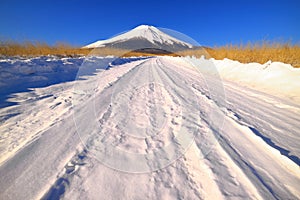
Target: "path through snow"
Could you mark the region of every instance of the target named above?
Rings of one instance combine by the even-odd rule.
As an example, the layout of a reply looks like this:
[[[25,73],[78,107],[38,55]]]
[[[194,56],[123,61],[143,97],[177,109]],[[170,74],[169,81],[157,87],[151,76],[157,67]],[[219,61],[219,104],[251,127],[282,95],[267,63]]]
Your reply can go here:
[[[82,80],[60,84],[38,89],[32,92],[20,94],[20,105],[1,109],[1,116],[9,116],[1,126],[1,136],[7,140],[2,140],[0,175],[0,199],[33,199],[37,198],[52,199],[190,199],[295,199],[300,198],[299,190],[300,180],[299,166],[300,150],[299,145],[300,141],[299,132],[300,106],[290,101],[253,90],[219,78],[176,58],[154,57],[123,64],[101,72]],[[34,99],[35,96],[46,97]]]

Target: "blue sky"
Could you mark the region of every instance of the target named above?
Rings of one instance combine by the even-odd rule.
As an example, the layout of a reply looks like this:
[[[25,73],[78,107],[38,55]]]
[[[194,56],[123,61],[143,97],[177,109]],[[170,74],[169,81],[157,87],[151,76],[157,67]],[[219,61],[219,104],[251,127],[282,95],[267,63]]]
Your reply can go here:
[[[189,36],[202,45],[213,46],[218,46],[232,43],[233,44],[245,43],[249,41],[259,41],[264,39],[271,40],[290,41],[294,43],[300,44],[300,1],[295,0],[277,1],[252,0],[230,1],[216,1],[212,0],[196,1],[183,0],[181,1],[149,0],[145,1],[141,0],[127,0],[119,1],[115,0],[103,1],[79,0],[18,0],[0,0],[0,39],[3,40],[9,39],[19,41],[41,41],[50,44],[54,44],[58,41],[63,41],[75,45],[85,45],[100,39],[106,39],[121,32],[131,29],[140,24],[147,24],[176,30]]]

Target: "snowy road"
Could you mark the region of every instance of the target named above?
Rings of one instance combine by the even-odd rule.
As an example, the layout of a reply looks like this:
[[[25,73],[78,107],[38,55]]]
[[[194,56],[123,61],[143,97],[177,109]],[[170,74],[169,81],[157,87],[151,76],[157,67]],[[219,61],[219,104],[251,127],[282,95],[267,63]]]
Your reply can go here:
[[[299,124],[300,114],[300,106],[286,99],[282,99],[241,86],[236,83],[223,80],[185,62],[168,56],[130,62],[101,72],[82,80],[54,85],[47,88],[42,88],[18,96],[19,105],[1,110],[1,116],[10,116],[1,123],[1,134],[0,199],[56,199],[60,198],[69,199],[229,199],[233,198],[244,199],[299,199],[300,171],[300,128]]]

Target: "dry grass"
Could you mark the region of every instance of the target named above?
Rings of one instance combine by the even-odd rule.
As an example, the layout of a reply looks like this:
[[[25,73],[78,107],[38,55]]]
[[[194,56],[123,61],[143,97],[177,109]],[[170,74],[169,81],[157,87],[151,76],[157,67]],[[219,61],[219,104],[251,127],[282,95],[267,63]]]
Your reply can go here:
[[[142,52],[126,50],[127,49],[107,48],[103,48],[89,49],[77,47],[73,47],[67,44],[62,43],[54,46],[50,46],[44,43],[31,43],[29,42],[21,44],[13,42],[6,42],[0,44],[0,55],[9,56],[33,56],[50,55],[69,56],[84,55],[105,56],[112,55],[121,57],[142,56],[146,56],[165,55],[174,56],[176,55],[171,53],[169,54],[158,54]]]
[[[44,43],[28,43],[30,42],[19,44],[20,43],[10,42],[2,42],[0,45],[0,55],[11,56],[31,56],[52,55],[68,56],[83,55],[87,55],[91,50],[87,49],[83,49],[75,47],[69,46],[71,45],[61,43],[54,46],[50,46]]]
[[[264,63],[270,60],[288,63],[296,67],[300,68],[300,46],[296,45],[265,42],[242,45],[229,45],[220,47],[208,48],[201,48],[194,50],[189,50],[173,53],[175,54],[165,54],[163,55],[176,56],[187,56],[187,55],[199,57],[203,55],[208,58],[212,57],[216,59],[222,59],[227,58],[245,63],[253,62]],[[52,46],[42,43],[25,43],[21,44],[10,42],[8,43],[0,43],[0,55],[13,56],[28,56],[51,55],[69,56],[84,55],[97,55],[102,56],[113,55],[122,57],[139,56],[154,56],[155,54],[134,51],[128,52],[128,50],[111,48],[89,49],[84,49],[77,47],[73,47],[66,44],[59,44]]]
[[[300,46],[296,45],[292,45],[287,43],[285,44],[277,43],[264,42],[260,43],[243,45],[229,45],[221,47],[209,48],[205,48],[206,52],[203,52],[203,49],[198,50],[184,51],[179,54],[186,55],[193,55],[197,57],[204,55],[207,57],[211,57],[220,60],[226,58],[239,61],[243,63],[256,62],[263,64],[270,60],[272,61],[276,61],[291,64],[293,67],[300,68]]]
[[[122,49],[113,48],[103,47],[104,48],[100,48],[92,49],[89,54],[89,55],[100,56],[107,56],[111,55],[121,57],[128,52],[128,50]]]
[[[186,50],[177,52],[175,53],[181,56],[194,56],[200,58],[201,56],[205,56],[207,58],[211,58],[211,57],[207,50],[210,48],[206,48],[202,47],[204,48],[199,48],[190,50]]]

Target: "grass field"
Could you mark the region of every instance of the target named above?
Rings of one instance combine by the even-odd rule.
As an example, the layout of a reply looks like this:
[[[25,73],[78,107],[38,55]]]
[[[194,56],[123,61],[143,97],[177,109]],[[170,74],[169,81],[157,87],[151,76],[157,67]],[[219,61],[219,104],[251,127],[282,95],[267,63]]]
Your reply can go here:
[[[252,62],[265,63],[270,60],[291,64],[293,67],[300,68],[300,46],[296,45],[277,43],[264,42],[260,43],[243,45],[230,45],[218,47],[193,50],[189,50],[173,53],[175,54],[166,54],[173,56],[194,56],[199,57],[202,55],[220,60],[226,58],[239,61],[239,62],[246,63]],[[136,56],[151,56],[155,54],[152,54],[133,51],[128,53],[128,50],[108,48],[103,48],[95,50],[76,47],[65,44],[59,44],[52,46],[50,46],[44,43],[24,43],[22,44],[10,42],[11,43],[0,43],[0,55],[9,56],[32,56],[49,55],[70,56],[87,55],[89,54],[107,56],[105,55],[125,56],[123,57]]]

